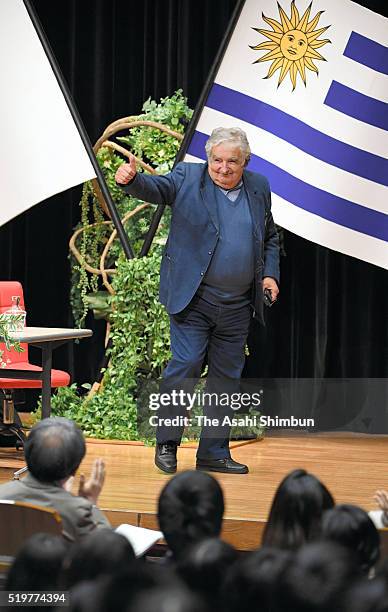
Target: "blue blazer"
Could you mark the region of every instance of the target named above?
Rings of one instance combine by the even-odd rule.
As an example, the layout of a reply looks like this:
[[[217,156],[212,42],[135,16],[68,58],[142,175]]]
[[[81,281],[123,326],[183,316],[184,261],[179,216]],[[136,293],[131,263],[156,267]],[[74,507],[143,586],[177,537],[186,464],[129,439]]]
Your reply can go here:
[[[162,176],[148,175],[139,172],[128,185],[122,187],[126,193],[143,200],[158,204],[167,204],[172,206],[172,214],[170,232],[163,254],[160,273],[160,300],[170,314],[179,313],[188,305],[196,292],[206,272],[219,239],[219,224],[216,203],[206,183],[207,164],[180,162],[170,174]],[[279,250],[278,237],[271,213],[271,198],[268,180],[262,175],[244,170],[243,179],[247,194],[253,223],[255,275],[252,291],[252,304],[257,318],[263,322],[262,278],[269,276],[279,281]]]

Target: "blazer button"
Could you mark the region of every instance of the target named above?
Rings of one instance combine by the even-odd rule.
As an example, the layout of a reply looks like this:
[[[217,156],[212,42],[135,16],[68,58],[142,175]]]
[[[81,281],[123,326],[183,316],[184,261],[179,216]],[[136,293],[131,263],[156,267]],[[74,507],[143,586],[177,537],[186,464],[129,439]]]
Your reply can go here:
[[[202,270],[200,274],[202,277],[204,274],[204,273]]]
[[[211,255],[212,253],[211,249],[210,251],[209,249],[208,254]]]

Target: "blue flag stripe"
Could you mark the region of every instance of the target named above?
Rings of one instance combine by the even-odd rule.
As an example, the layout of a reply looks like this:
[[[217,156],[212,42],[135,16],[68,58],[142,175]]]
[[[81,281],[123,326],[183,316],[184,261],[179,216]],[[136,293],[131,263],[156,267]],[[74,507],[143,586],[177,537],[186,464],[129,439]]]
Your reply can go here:
[[[256,155],[252,155],[249,165],[249,169],[263,174],[269,179],[272,191],[284,199],[307,211],[337,224],[382,240],[388,242],[388,216],[383,213],[367,208],[341,198],[308,184]],[[206,160],[205,145],[208,136],[198,131],[193,136],[187,153]]]
[[[344,52],[345,56],[357,62],[383,74],[388,75],[388,47],[387,47],[356,32],[352,32]]]
[[[388,129],[388,103],[375,99],[350,88],[333,80],[324,102],[328,106],[356,119],[387,131]]]
[[[381,157],[340,141],[327,135],[296,118],[266,103],[244,94],[215,83],[212,88],[205,105],[213,109],[235,117],[273,134],[314,157],[351,173],[388,187],[388,160]]]

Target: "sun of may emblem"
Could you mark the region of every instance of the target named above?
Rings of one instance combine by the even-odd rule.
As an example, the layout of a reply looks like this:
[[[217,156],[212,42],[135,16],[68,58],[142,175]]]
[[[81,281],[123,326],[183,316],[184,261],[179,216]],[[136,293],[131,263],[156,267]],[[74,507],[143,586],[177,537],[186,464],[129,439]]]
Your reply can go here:
[[[318,70],[313,60],[327,60],[316,50],[331,41],[327,39],[317,40],[330,26],[315,29],[323,11],[318,12],[309,22],[312,2],[301,17],[294,0],[291,4],[291,14],[289,18],[278,2],[278,7],[280,18],[280,22],[262,15],[265,22],[272,27],[273,31],[256,28],[252,28],[270,40],[261,43],[250,47],[255,50],[266,50],[270,51],[253,63],[273,61],[265,78],[270,78],[276,71],[280,70],[278,86],[282,83],[288,72],[294,89],[296,86],[298,73],[306,86],[306,68],[318,74]]]

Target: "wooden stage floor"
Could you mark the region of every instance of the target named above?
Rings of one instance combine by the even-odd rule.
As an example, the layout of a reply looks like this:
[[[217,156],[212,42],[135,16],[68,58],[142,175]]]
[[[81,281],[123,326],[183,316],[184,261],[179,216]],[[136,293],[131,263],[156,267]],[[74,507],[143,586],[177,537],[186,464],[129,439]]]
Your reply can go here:
[[[377,488],[388,488],[388,436],[362,436],[354,435],[330,436],[322,435],[267,436],[264,440],[235,445],[232,451],[234,459],[248,464],[251,472],[247,475],[216,475],[224,491],[226,505],[223,537],[242,550],[249,550],[259,545],[262,531],[274,492],[281,479],[292,469],[303,468],[317,475],[331,491],[338,503],[356,503],[366,510],[377,509],[372,497]],[[159,492],[169,478],[154,467],[153,461],[154,449],[131,443],[87,440],[87,455],[81,467],[82,471],[87,474],[94,458],[101,456],[106,462],[107,478],[100,500],[100,507],[105,511],[113,526],[126,522],[146,527],[157,528],[156,510]],[[10,479],[14,470],[23,465],[20,453],[12,449],[0,449],[0,483]],[[195,464],[195,447],[181,447],[178,451],[178,470],[192,469]]]

